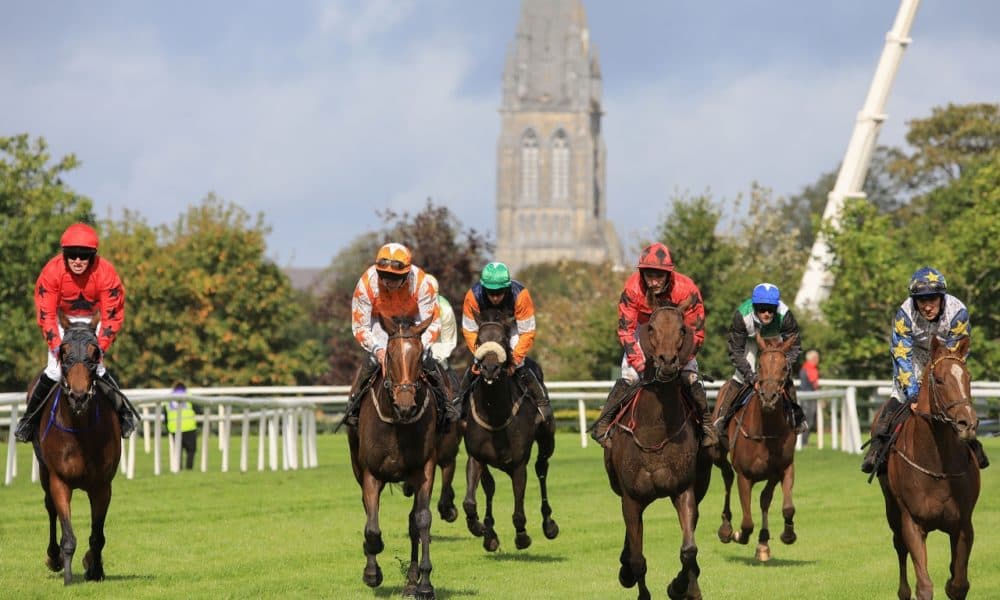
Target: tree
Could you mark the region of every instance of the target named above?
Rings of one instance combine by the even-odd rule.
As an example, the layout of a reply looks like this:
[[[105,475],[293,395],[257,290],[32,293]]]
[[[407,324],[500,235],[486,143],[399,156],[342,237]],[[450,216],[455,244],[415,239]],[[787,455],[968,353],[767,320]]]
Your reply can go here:
[[[13,368],[0,370],[0,390],[23,391],[45,364],[45,345],[37,324],[33,300],[34,284],[42,267],[59,249],[59,239],[66,226],[79,221],[95,224],[91,201],[70,189],[63,181],[64,175],[80,165],[72,153],[53,163],[44,139],[39,138],[32,142],[27,134],[11,137],[0,137],[0,254],[6,259],[0,262],[0,310],[5,318],[5,325],[0,330],[0,362]]]
[[[266,229],[262,215],[252,219],[245,211],[210,194],[200,205],[191,207],[171,226],[149,227],[134,213],[126,213],[123,223],[110,223],[106,244],[126,287],[127,315],[125,330],[112,349],[113,364],[127,386],[164,386],[178,378],[197,385],[289,385],[311,383],[324,369],[319,343],[307,335],[310,326],[289,282],[278,266],[264,257]]]

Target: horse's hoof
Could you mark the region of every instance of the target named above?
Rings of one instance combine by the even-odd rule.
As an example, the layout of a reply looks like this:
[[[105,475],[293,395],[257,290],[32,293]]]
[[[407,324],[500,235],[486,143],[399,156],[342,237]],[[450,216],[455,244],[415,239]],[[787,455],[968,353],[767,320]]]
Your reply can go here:
[[[515,539],[515,545],[518,550],[522,550],[530,547],[532,542],[531,538],[528,534],[521,532],[523,533],[517,533]]]
[[[482,523],[477,519],[471,518],[467,518],[467,527],[469,531],[473,536],[478,537],[483,537],[484,533],[484,527]]]
[[[732,542],[735,538],[734,532],[730,525],[722,525],[718,530],[717,534],[721,542],[725,544]]]
[[[61,558],[48,557],[46,560],[46,565],[50,570],[54,572],[58,572],[62,571],[63,567]]]
[[[747,545],[752,533],[752,529],[738,532],[734,532],[733,540],[742,545]]]
[[[676,580],[671,581],[666,590],[668,597],[672,600],[679,600],[685,598],[684,593],[677,591],[676,586]]]
[[[364,582],[368,587],[374,588],[380,586],[383,580],[383,575],[380,567],[376,566],[373,573],[366,568],[363,577]]]
[[[412,485],[405,481],[402,485],[402,492],[405,497],[410,497],[414,494],[414,489]]]
[[[555,521],[550,519],[543,523],[543,531],[546,538],[550,540],[554,539],[558,536],[559,532],[559,527]]]
[[[416,594],[416,598],[419,600],[435,600],[435,594],[434,590],[432,586],[428,584],[426,587],[418,587]]]
[[[442,520],[449,523],[453,522],[457,520],[458,513],[457,509],[454,505],[450,505],[452,506],[439,507],[439,514]]]
[[[634,575],[629,567],[623,564],[620,568],[618,577],[620,585],[625,588],[631,588],[635,586],[637,581]]]
[[[759,544],[756,551],[755,556],[758,561],[763,562],[768,562],[771,558],[771,552],[769,548],[766,544]]]
[[[780,536],[781,541],[787,545],[793,544],[797,540],[797,536],[794,531],[784,531]]]
[[[486,551],[491,552],[496,552],[498,549],[500,544],[498,538],[494,537],[484,537],[483,546]]]

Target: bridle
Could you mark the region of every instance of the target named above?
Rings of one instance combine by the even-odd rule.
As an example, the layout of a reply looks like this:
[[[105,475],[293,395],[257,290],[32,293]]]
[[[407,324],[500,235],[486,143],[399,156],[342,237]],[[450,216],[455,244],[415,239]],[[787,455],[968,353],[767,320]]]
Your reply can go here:
[[[765,355],[775,353],[779,354],[785,361],[785,365],[779,377],[773,377],[761,378],[758,380],[763,388],[765,383],[769,388],[773,387],[779,390],[778,398],[787,398],[787,392],[785,388],[785,383],[788,379],[790,372],[790,365],[782,348],[772,347],[762,348],[759,354],[758,363],[761,364]],[[760,394],[759,388],[755,393]]]
[[[661,364],[658,357],[654,352],[653,361],[655,369],[653,375],[653,381],[660,383],[669,383],[677,379],[681,372],[683,365],[678,365],[676,369],[666,372],[666,365]],[[669,311],[678,315],[682,322],[681,349],[683,346],[686,333],[685,326],[683,320],[684,316],[682,311],[675,306],[671,305],[662,305],[653,310],[650,316],[649,323],[652,323],[656,314],[662,311]]]
[[[99,347],[95,333],[84,324],[68,327],[64,333],[60,353],[62,376],[59,385],[68,397],[72,396],[68,376],[71,369],[78,364],[83,363],[91,375],[90,383],[81,403],[70,403],[73,414],[80,414],[86,409],[96,392],[96,371],[102,354]],[[93,345],[98,348],[96,359],[91,358],[87,350],[88,345]]]
[[[389,402],[394,404],[396,395],[402,392],[412,392],[416,401],[419,401],[419,393],[424,385],[421,380],[424,376],[422,372],[416,381],[404,383],[393,383],[389,370],[387,365],[382,384]],[[397,425],[405,425],[417,422],[423,417],[429,403],[426,398],[430,397],[425,394],[424,401],[420,403],[420,409],[411,417],[403,419],[387,416],[383,413],[374,387],[371,392],[373,402],[379,419],[385,423]],[[420,338],[420,334],[415,332],[401,330],[389,336],[387,340]],[[388,364],[388,351],[386,360]]]
[[[944,354],[933,360],[927,367],[928,386],[929,386],[928,392],[931,409],[929,416],[930,419],[950,425],[956,432],[960,431],[957,422],[950,415],[948,411],[954,407],[959,405],[972,403],[970,398],[964,396],[946,405],[942,403],[934,375],[934,370],[939,363],[948,360],[960,363],[965,370],[966,358],[952,354]]]

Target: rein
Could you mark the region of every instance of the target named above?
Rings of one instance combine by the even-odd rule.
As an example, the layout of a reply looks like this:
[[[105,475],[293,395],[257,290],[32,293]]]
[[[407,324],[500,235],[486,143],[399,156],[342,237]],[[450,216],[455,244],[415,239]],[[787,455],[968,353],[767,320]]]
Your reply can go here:
[[[941,402],[937,390],[933,373],[934,368],[941,362],[947,360],[952,360],[964,365],[966,361],[965,358],[951,354],[944,354],[931,362],[927,369],[929,405],[931,405],[930,412],[914,411],[913,414],[930,421],[934,421],[950,425],[957,434],[958,430],[956,422],[948,415],[947,411],[957,405],[969,403],[969,399],[963,398],[946,405]],[[964,477],[968,471],[962,471],[958,473],[945,473],[932,471],[918,464],[895,445],[890,450],[894,452],[905,462],[914,469],[936,480],[955,479]]]
[[[612,424],[628,433],[637,447],[644,452],[657,452],[661,450],[672,440],[681,434],[689,422],[691,412],[686,402],[682,399],[680,400],[684,411],[684,416],[678,428],[673,432],[666,435],[659,443],[651,445],[642,444],[638,439],[636,430],[638,422],[635,416],[636,409],[642,389],[659,383],[655,380],[641,384],[630,401],[626,411],[619,412]],[[627,411],[629,415],[627,425],[620,421]]]
[[[62,389],[61,387],[56,390],[49,414],[49,419],[44,430],[39,438],[39,442],[43,441],[53,426],[64,432],[71,433],[80,433],[90,430],[100,419],[100,403],[95,403],[95,416],[91,425],[84,428],[79,428],[67,427],[59,423],[57,412],[61,396]],[[89,396],[93,397],[93,391]]]
[[[470,412],[475,422],[482,428],[491,432],[504,430],[511,424],[518,413],[523,402],[525,395],[519,394],[516,401],[512,404],[510,413],[506,420],[501,425],[495,426],[489,424],[479,413],[475,396],[473,393],[469,403],[470,407]]]
[[[371,399],[377,415],[382,422],[392,425],[408,425],[419,421],[423,416],[429,403],[426,396],[419,410],[415,416],[409,419],[401,420],[385,416],[381,409],[379,400],[374,387],[369,389]],[[385,386],[387,389],[391,386]],[[407,385],[415,385],[413,384],[404,384]]]

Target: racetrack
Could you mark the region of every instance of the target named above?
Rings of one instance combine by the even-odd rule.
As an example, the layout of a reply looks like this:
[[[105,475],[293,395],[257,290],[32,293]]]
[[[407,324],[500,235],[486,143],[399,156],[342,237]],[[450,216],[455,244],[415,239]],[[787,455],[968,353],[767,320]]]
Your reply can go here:
[[[86,494],[75,492],[73,512],[79,544],[74,562],[77,582],[72,597],[191,598],[301,597],[356,598],[399,597],[410,552],[405,523],[410,504],[397,488],[384,492],[381,522],[387,548],[379,557],[386,577],[382,587],[371,591],[361,582],[363,513],[359,489],[351,473],[344,434],[319,436],[319,468],[282,472],[219,473],[219,452],[210,455],[209,471],[152,476],[151,456],[139,453],[135,480],[117,477],[108,523],[104,583],[83,583],[80,564],[90,530]],[[780,543],[780,491],[776,492],[771,514],[773,560],[762,565],[753,560],[753,545],[722,545],[716,536],[721,506],[721,478],[715,469],[711,489],[702,504],[697,536],[702,588],[705,598],[895,598],[896,561],[877,483],[868,486],[859,468],[860,456],[809,448],[797,454],[795,495],[797,543],[789,547]],[[468,534],[463,519],[445,524],[435,513],[432,529],[433,582],[439,599],[635,598],[635,590],[624,590],[617,582],[618,558],[624,533],[618,499],[608,487],[599,447],[580,448],[577,434],[559,434],[550,474],[550,498],[561,532],[555,541],[546,540],[540,530],[537,482],[530,472],[526,504],[533,545],[525,551],[514,550],[510,483],[505,474],[498,473],[495,514],[502,547],[496,555],[483,552],[480,540]],[[0,488],[4,519],[0,526],[0,597],[49,597],[63,593],[61,577],[44,567],[48,525],[39,485],[30,483],[29,452],[19,452],[20,476],[10,487]],[[1000,488],[1000,466],[984,470],[982,491],[974,518],[977,534],[970,566],[971,598],[1000,597]],[[679,568],[679,527],[669,500],[660,500],[646,512],[648,582],[656,597],[665,598],[665,587]],[[936,595],[942,597],[948,569],[947,536],[932,533],[929,554]],[[983,440],[994,464],[1000,459],[1000,438]],[[455,491],[464,496],[464,455]],[[480,491],[480,515],[485,511]]]

